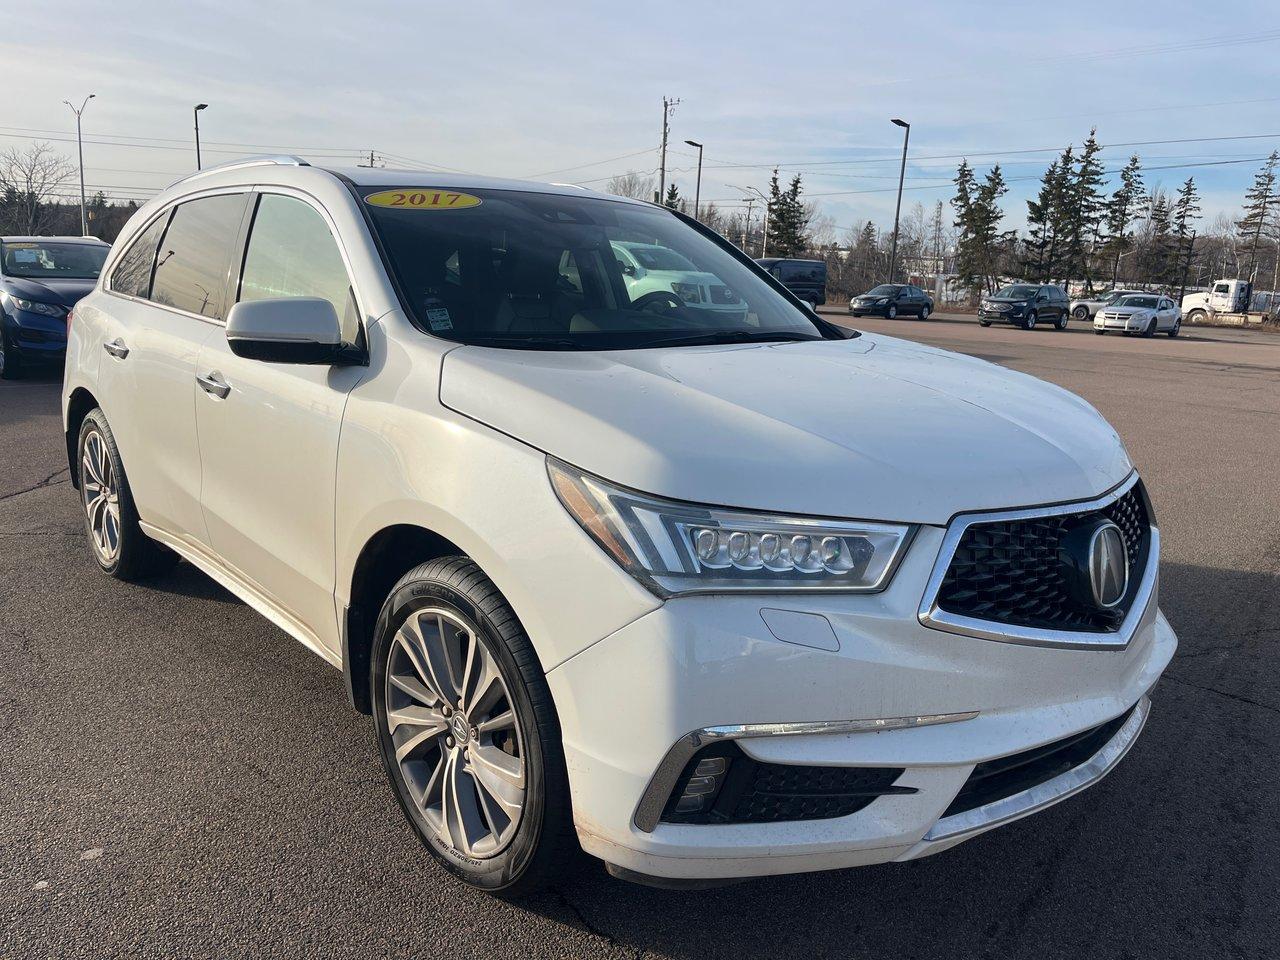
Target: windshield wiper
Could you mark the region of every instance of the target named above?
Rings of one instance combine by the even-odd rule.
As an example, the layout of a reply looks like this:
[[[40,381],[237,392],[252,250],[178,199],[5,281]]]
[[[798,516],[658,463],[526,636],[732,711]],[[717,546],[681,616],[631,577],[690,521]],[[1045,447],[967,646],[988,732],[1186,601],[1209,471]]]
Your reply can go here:
[[[819,341],[824,337],[785,332],[779,332],[740,330],[723,330],[703,333],[660,338],[644,343],[645,347],[683,346],[748,343]]]

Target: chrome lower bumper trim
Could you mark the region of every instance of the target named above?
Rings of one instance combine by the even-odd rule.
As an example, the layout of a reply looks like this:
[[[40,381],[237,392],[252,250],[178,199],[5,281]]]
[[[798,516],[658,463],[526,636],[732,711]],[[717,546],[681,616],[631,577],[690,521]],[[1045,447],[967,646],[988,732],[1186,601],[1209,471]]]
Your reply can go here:
[[[1141,733],[1150,712],[1150,699],[1144,695],[1138,702],[1130,716],[1111,739],[1088,761],[1060,775],[1023,791],[974,809],[939,820],[923,839],[927,842],[951,840],[980,832],[1034,813],[1088,788],[1109,773],[1126,754]]]
[[[734,740],[782,736],[851,734],[914,728],[969,720],[977,716],[977,710],[969,712],[906,717],[828,721],[767,723],[718,726],[699,729],[684,736],[671,747],[658,766],[636,809],[633,819],[634,825],[643,832],[650,833],[655,829],[678,778],[690,759],[702,747],[717,740]]]

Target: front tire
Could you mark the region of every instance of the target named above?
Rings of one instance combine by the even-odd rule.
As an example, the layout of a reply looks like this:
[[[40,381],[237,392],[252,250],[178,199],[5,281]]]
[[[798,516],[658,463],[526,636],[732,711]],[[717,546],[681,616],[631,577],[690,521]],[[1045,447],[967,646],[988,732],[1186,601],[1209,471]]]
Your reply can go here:
[[[544,888],[562,876],[577,850],[560,730],[546,679],[528,637],[497,588],[470,558],[454,556],[423,563],[401,578],[384,604],[376,626],[371,692],[380,751],[396,797],[419,840],[446,870],[477,888],[508,897],[524,896]]]
[[[16,351],[10,343],[7,336],[0,329],[0,379],[9,380],[15,380],[20,378],[22,374],[20,359]]]
[[[1181,317],[1175,321],[1174,326],[1167,332],[1168,338],[1174,338],[1179,335],[1181,324]]]
[[[1038,319],[1037,313],[1033,310],[1027,314],[1023,322],[1023,328],[1028,331],[1032,330],[1036,327]]]
[[[102,571],[113,577],[126,581],[142,580],[165,572],[178,563],[177,555],[142,532],[127,478],[112,432],[100,408],[95,408],[87,414],[81,425],[78,441],[78,476],[86,530],[94,557]]]
[[[980,318],[978,322],[981,327],[991,327],[991,320],[984,318]]]
[[[1198,309],[1194,309],[1188,313],[1187,320],[1192,323],[1201,323],[1206,319],[1207,315],[1206,311]]]
[[[886,318],[891,320],[896,319],[898,313],[896,305],[891,305],[886,308]]]
[[[1148,338],[1153,337],[1157,330],[1157,320],[1153,317],[1142,333],[1143,338]]]

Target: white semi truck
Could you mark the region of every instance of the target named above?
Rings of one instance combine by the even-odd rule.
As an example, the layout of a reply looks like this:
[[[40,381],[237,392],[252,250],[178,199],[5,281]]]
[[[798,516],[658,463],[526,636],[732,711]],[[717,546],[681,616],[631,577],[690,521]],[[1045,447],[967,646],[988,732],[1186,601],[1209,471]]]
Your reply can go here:
[[[1223,279],[1214,281],[1209,290],[1184,296],[1181,305],[1183,317],[1187,323],[1196,323],[1225,315],[1244,322],[1249,307],[1252,294],[1252,284],[1248,281],[1237,279]]]

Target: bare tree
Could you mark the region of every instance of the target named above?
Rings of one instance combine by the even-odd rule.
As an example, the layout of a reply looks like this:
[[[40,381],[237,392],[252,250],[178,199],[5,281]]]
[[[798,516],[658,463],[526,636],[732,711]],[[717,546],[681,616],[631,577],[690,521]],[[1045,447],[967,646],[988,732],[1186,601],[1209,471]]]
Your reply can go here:
[[[634,171],[628,171],[627,173],[614,176],[606,184],[605,191],[613,195],[642,200],[653,200],[656,187],[656,182],[651,174],[642,173]]]
[[[0,154],[0,233],[38,235],[57,214],[55,204],[59,197],[59,191],[74,175],[74,167],[70,162],[46,143],[36,143],[25,149],[11,148]]]

